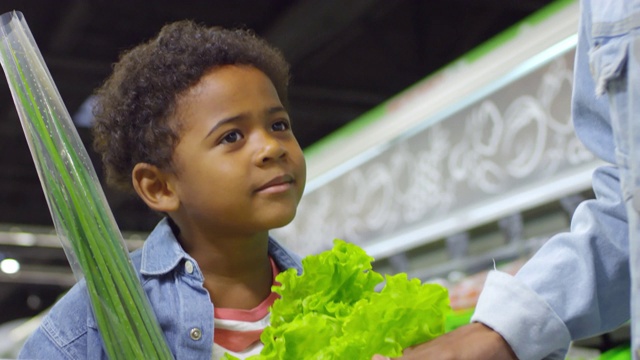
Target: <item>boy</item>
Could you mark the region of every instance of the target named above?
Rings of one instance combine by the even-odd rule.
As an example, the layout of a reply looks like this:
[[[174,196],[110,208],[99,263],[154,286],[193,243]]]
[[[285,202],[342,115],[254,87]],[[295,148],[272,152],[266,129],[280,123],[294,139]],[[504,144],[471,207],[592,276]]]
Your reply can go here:
[[[202,27],[186,20],[164,27],[156,38],[122,55],[111,76],[97,92],[99,100],[95,113],[95,148],[101,154],[109,182],[126,190],[133,190],[151,209],[166,215],[149,236],[143,247],[132,254],[132,261],[173,354],[178,359],[218,359],[227,351],[241,358],[261,351],[260,333],[269,322],[268,309],[277,296],[271,289],[276,273],[291,267],[301,270],[300,259],[269,238],[268,230],[286,225],[293,219],[305,185],[305,163],[302,152],[292,132],[287,107],[288,66],[280,53],[247,31]],[[24,346],[19,358],[75,359],[106,358],[82,280],[56,304]]]

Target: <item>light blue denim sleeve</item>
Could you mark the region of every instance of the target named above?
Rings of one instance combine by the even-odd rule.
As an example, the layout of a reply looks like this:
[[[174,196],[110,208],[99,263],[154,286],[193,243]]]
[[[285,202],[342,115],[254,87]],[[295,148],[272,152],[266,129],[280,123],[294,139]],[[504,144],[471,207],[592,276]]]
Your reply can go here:
[[[564,359],[570,339],[569,331],[562,321],[548,304],[522,281],[508,274],[497,271],[493,271],[488,274],[485,286],[476,306],[476,310],[472,318],[472,322],[481,322],[501,334],[513,349],[519,359],[525,360],[542,359]]]
[[[629,317],[629,291],[630,287],[626,225],[624,217],[624,205],[617,184],[616,170],[612,167],[605,167],[597,170],[593,177],[598,199],[585,202],[579,206],[574,215],[570,232],[559,234],[550,239],[518,273],[515,277],[495,271],[490,274],[480,297],[472,320],[484,323],[502,335],[520,359],[563,359],[571,341],[611,330],[623,324]]]
[[[573,99],[573,118],[577,135],[592,152],[613,165],[598,168],[592,177],[595,199],[584,202],[577,209],[572,219],[570,232],[559,234],[551,238],[533,258],[514,277],[494,271],[489,276],[472,320],[484,323],[500,333],[511,346],[520,359],[563,359],[570,341],[615,329],[630,318],[629,236],[625,203],[620,181],[620,171],[616,164],[616,152],[607,96],[598,97],[591,72],[590,52],[592,48],[590,2],[583,1],[580,35],[576,58]],[[613,66],[606,71],[617,72],[621,69]]]
[[[103,349],[102,342],[93,318],[86,293],[86,288],[83,280],[77,284],[57,302],[43,319],[39,327],[27,340],[18,355],[18,359],[44,359],[49,360],[66,359],[106,359],[106,355]]]
[[[23,347],[19,354],[18,359],[73,359],[68,354],[61,350],[47,334],[46,334],[42,328],[38,328],[29,338]]]

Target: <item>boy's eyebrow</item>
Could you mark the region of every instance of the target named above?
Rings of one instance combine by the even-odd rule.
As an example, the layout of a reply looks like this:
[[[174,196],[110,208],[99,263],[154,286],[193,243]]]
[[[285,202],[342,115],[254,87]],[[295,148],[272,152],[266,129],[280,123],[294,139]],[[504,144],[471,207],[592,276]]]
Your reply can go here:
[[[207,138],[219,128],[224,125],[228,123],[239,121],[249,118],[247,113],[242,113],[235,116],[223,119],[216,123],[209,131],[204,138]],[[282,106],[275,106],[267,109],[265,112],[266,115],[272,115],[279,112],[286,112],[286,109]]]
[[[206,139],[207,138],[219,128],[224,125],[228,123],[235,122],[244,119],[246,119],[246,114],[240,114],[238,115],[223,119],[216,123],[209,131],[205,136],[204,139]]]

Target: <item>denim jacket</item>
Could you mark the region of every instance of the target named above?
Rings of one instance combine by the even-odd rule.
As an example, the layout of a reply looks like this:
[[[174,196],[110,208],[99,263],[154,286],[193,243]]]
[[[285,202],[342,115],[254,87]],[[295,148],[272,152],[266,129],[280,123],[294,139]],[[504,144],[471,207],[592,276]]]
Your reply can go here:
[[[635,196],[640,187],[640,95],[640,46],[636,44],[640,34],[640,0],[582,0],[580,29],[575,66],[572,113],[576,134],[590,151],[612,165],[599,168],[592,174],[595,199],[582,202],[573,215],[570,231],[552,237],[532,259],[513,277],[497,271],[490,272],[472,319],[486,324],[501,334],[521,359],[563,359],[571,341],[609,331],[632,319],[632,346],[635,360],[639,343],[638,314],[640,307],[640,255],[640,231],[638,219],[640,196]]]
[[[212,355],[213,337],[213,307],[208,292],[203,286],[203,277],[195,260],[184,251],[176,239],[166,219],[164,219],[156,227],[145,242],[142,248],[131,254],[132,262],[167,340],[168,345],[176,359],[197,359],[210,360]],[[19,354],[20,359],[107,359],[89,301],[83,279],[57,302],[43,320],[41,325],[27,341]],[[280,269],[296,268],[300,273],[302,260],[269,238],[269,252]],[[200,329],[199,336],[192,336],[194,329]]]

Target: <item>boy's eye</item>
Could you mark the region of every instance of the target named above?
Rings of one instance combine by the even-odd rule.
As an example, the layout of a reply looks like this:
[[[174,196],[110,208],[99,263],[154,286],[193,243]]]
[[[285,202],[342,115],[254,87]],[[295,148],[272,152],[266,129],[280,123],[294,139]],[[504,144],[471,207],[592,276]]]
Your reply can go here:
[[[230,143],[234,143],[242,139],[242,135],[239,131],[235,130],[233,130],[224,135],[222,139],[221,143],[225,144]]]
[[[272,130],[277,131],[285,131],[290,129],[290,125],[288,121],[283,120],[275,122],[272,126]]]

